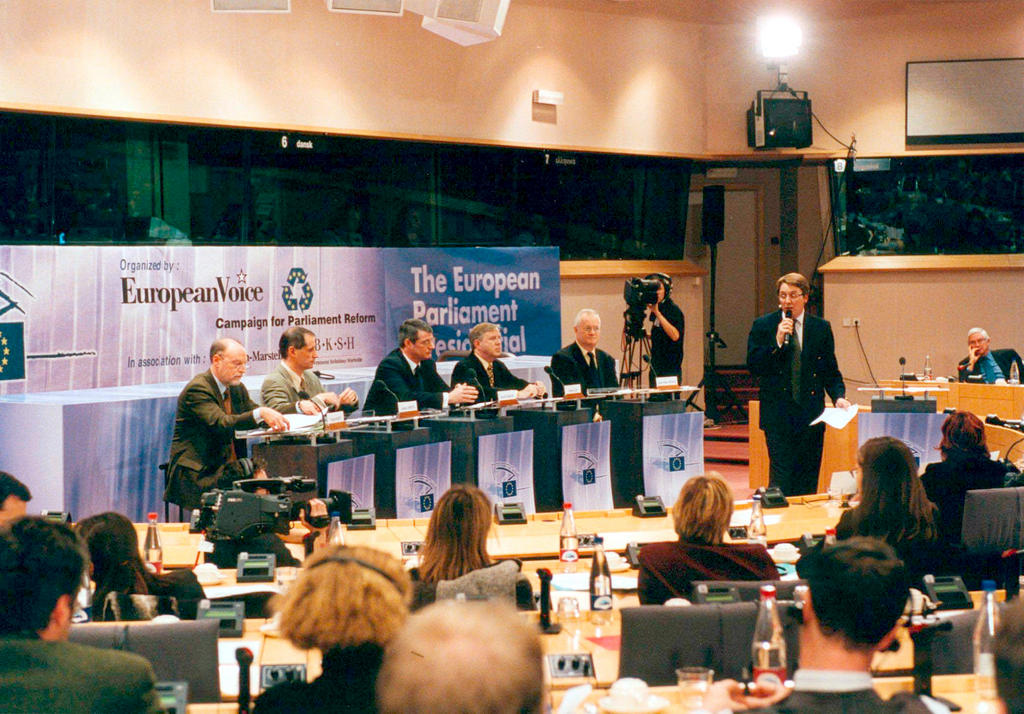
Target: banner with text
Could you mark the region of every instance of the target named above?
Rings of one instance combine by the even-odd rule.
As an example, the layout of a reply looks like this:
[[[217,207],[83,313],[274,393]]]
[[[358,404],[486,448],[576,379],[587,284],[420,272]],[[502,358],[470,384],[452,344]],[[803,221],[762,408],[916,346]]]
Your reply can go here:
[[[419,317],[434,327],[437,355],[450,350],[471,350],[467,334],[477,323],[490,322],[501,326],[504,350],[513,354],[551,354],[560,348],[560,291],[559,254],[557,248],[460,248],[443,251],[430,249],[383,249],[386,274],[386,299],[388,306],[387,334],[393,337],[403,320]]]
[[[668,508],[674,503],[683,484],[692,476],[702,474],[704,470],[703,441],[704,412],[690,412],[644,416],[643,421],[643,437],[644,491],[647,496],[659,495]]]
[[[528,514],[536,513],[533,479],[533,429],[480,436],[478,440],[478,485],[488,496],[493,503],[522,503],[524,512]]]
[[[562,485],[564,501],[573,504],[575,511],[604,510],[614,508],[611,484],[610,449],[611,421],[564,426],[562,430]]]
[[[248,350],[250,375],[267,374],[278,360],[279,335],[290,326],[304,326],[316,333],[320,368],[373,367],[394,346],[397,323],[415,313],[438,326],[439,351],[468,333],[466,322],[486,319],[502,323],[508,351],[547,354],[557,349],[559,325],[558,249],[408,249],[285,247],[99,246],[0,246],[0,394],[70,390],[185,381],[208,366],[209,344],[220,336],[237,338]]]

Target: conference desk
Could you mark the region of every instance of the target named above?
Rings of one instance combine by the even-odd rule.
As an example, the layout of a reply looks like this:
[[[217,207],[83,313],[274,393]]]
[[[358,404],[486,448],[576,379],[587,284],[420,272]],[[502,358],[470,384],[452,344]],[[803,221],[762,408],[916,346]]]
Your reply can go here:
[[[576,512],[577,533],[582,534],[599,534],[604,537],[606,549],[622,553],[630,542],[643,543],[678,540],[670,515],[639,519],[628,509],[613,509],[608,511]],[[529,516],[526,524],[493,525],[487,540],[489,554],[496,559],[511,558],[529,559],[557,558],[562,513],[541,513]],[[791,498],[789,507],[764,511],[769,544],[797,541],[803,533],[819,534],[837,522],[843,510],[829,503],[825,495]],[[350,530],[345,533],[345,544],[368,546],[402,558],[402,542],[425,540],[429,519],[379,519],[375,530]],[[169,568],[192,567],[196,564],[202,535],[188,533],[188,523],[160,523],[159,527],[164,549],[164,565]],[[736,503],[732,525],[748,525],[750,518],[750,501]],[[144,543],[146,524],[135,524],[140,544]],[[301,533],[305,530],[296,524],[293,532]],[[293,550],[299,546],[290,544]]]

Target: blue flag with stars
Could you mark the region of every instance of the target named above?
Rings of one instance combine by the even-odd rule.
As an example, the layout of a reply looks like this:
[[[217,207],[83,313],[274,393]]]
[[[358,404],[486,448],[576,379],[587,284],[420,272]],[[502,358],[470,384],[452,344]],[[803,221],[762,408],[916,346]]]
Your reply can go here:
[[[20,380],[25,378],[24,323],[18,322],[16,323],[0,323],[0,381],[9,380]]]

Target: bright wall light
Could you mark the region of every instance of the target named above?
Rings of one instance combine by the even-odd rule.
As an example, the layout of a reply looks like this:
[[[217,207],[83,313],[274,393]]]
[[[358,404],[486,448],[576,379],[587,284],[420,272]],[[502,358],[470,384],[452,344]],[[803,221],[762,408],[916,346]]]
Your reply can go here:
[[[763,56],[767,59],[790,57],[797,54],[802,42],[802,32],[800,26],[793,18],[784,16],[759,17],[757,22],[759,45]]]

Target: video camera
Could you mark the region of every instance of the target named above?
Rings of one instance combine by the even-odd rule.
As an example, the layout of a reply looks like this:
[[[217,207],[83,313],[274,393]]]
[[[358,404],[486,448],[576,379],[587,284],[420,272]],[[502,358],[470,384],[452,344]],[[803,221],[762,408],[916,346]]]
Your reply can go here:
[[[624,331],[628,337],[638,341],[644,333],[644,320],[647,307],[658,302],[657,292],[660,284],[657,279],[634,277],[625,281],[623,295],[627,308],[624,313]]]
[[[193,533],[204,532],[209,541],[246,539],[264,533],[288,534],[290,523],[304,515],[312,527],[323,528],[329,524],[329,516],[309,517],[309,501],[316,497],[316,481],[297,478],[284,479],[250,479],[233,482],[233,489],[216,489],[203,494],[199,508],[192,512],[189,531]],[[344,524],[352,521],[352,493],[331,490],[325,500],[328,513],[337,512]]]

